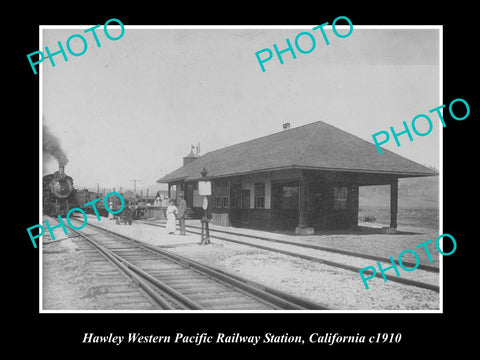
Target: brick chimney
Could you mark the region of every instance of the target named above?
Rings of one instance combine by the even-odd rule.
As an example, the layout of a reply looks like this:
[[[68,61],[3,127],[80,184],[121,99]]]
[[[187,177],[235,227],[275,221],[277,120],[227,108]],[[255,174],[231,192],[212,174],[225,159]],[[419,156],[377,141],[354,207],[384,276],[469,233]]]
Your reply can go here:
[[[197,159],[199,157],[198,155],[194,153],[195,146],[192,145],[191,150],[191,151],[187,156],[183,157],[183,166],[185,166],[190,163]]]

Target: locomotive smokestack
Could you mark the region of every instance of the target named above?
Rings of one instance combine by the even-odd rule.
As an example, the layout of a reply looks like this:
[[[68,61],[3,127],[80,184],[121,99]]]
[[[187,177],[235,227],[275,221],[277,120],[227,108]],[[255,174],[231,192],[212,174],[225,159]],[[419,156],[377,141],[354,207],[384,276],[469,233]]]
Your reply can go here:
[[[58,175],[59,173],[59,175],[63,175],[65,174],[64,167],[63,165],[59,165]]]

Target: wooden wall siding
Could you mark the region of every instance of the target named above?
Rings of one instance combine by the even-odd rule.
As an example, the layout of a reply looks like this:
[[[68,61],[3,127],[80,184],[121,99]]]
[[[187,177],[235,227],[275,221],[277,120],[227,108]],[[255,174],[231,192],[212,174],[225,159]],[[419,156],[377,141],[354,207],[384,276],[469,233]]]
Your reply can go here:
[[[345,174],[338,173],[331,176],[324,177],[325,173],[321,173],[317,171],[304,171],[303,175],[305,179],[309,183],[307,207],[308,209],[308,224],[317,230],[324,229],[339,229],[343,228],[348,229],[358,226],[358,214],[359,188],[358,184],[352,184],[351,179]],[[230,209],[230,221],[233,226],[242,227],[259,228],[275,230],[291,230],[299,225],[299,208],[288,210],[285,209],[281,210],[275,209],[272,201],[272,209]],[[348,187],[348,192],[347,209],[334,209],[334,186],[344,186]],[[282,174],[278,173],[273,177],[276,179],[271,181],[272,184],[280,184],[299,180],[296,176],[301,173],[298,171],[289,171]],[[243,182],[244,177],[233,182],[238,184]],[[253,180],[251,176],[248,180]]]
[[[326,223],[323,228],[326,229],[350,229],[356,227],[358,224],[358,212],[349,208],[348,210],[337,210],[328,214]]]
[[[299,225],[299,208],[279,211],[266,205],[274,205],[272,185],[277,184],[288,183],[294,181],[300,181],[301,177],[308,182],[307,219],[307,224],[316,230],[327,229],[350,229],[358,226],[359,190],[359,185],[366,183],[382,183],[387,182],[391,184],[395,177],[391,175],[383,175],[357,174],[350,172],[335,172],[291,169],[283,171],[258,173],[256,174],[236,176],[228,179],[230,183],[229,200],[229,208],[213,208],[212,224],[227,226],[231,226],[273,230],[292,230]],[[233,187],[243,189],[250,189],[250,208],[232,208]],[[347,209],[334,209],[334,190],[335,186],[348,186]],[[265,182],[265,209],[255,209],[255,196],[254,186],[255,182]],[[177,190],[181,190],[181,185],[177,183]]]
[[[227,226],[242,227],[269,230],[293,230],[298,224],[298,211],[292,211],[291,215],[284,214],[279,214],[267,209],[262,210],[256,209],[232,209],[228,218],[221,217],[229,214],[217,214],[215,222],[218,226],[228,222],[231,225],[222,225]],[[338,210],[327,214],[322,218],[317,218],[317,221],[312,221],[312,225],[316,231],[327,229],[348,229],[355,228],[358,224],[358,211],[350,209],[348,210]]]
[[[260,229],[272,229],[272,225],[271,222],[272,218],[272,214],[271,210],[267,209],[231,209],[230,216],[231,225],[237,227],[244,227]]]
[[[278,212],[272,209],[271,219],[272,229],[277,230],[292,230],[299,225],[299,210],[283,210],[282,212]]]
[[[356,184],[361,186],[376,185],[388,185],[395,179],[399,177],[396,175],[385,174],[365,173],[361,173],[349,171],[337,171],[315,170],[303,170],[307,177],[308,175],[312,181],[321,181],[327,183],[345,183]]]

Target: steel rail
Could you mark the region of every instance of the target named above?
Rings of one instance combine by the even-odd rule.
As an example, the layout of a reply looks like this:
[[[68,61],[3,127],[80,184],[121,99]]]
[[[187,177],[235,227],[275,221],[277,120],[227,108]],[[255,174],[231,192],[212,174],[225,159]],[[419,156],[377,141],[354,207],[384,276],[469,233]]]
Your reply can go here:
[[[182,294],[168,285],[152,276],[146,272],[116,254],[112,253],[119,261],[123,262],[125,266],[133,271],[143,278],[147,280],[169,295],[176,300],[180,302],[184,305],[189,309],[194,310],[204,310],[204,308],[200,305]]]
[[[172,260],[183,266],[187,266],[194,269],[199,272],[229,285],[237,290],[241,290],[248,295],[268,304],[281,309],[292,310],[304,310],[313,309],[328,310],[331,308],[323,304],[316,303],[309,300],[285,293],[273,288],[255,283],[239,276],[227,273],[187,258],[150,245],[141,241],[94,224],[87,224],[90,226],[123,238],[133,242],[147,249]]]
[[[108,249],[99,244],[94,240],[76,230],[72,229],[73,231],[86,240],[96,248],[101,253],[110,260],[126,274],[131,278],[163,309],[168,310],[174,310],[174,307],[167,302],[146,282],[140,277],[134,274],[133,271],[128,268],[128,266],[123,263],[119,260],[117,256]]]
[[[328,247],[310,244],[292,242],[287,240],[275,239],[262,236],[246,234],[241,234],[230,231],[210,228],[210,233],[215,232],[261,240],[289,245],[330,252],[350,256],[363,258],[377,261],[390,262],[391,259],[380,256],[368,254],[362,254],[346,250],[329,248]],[[439,268],[437,267],[421,264],[419,264],[417,268],[422,270],[439,273]],[[230,239],[210,235],[210,237],[220,238],[218,239],[254,246],[258,245],[253,244],[239,240]],[[158,224],[146,221],[141,222],[152,226],[165,227],[163,224]],[[413,267],[417,264],[407,261],[402,261],[403,265]],[[202,228],[192,225],[186,225],[186,228],[191,228],[199,230]],[[189,230],[186,231],[196,234],[201,234],[197,232]],[[394,259],[396,264],[400,265],[398,261]]]
[[[210,237],[222,240],[259,248],[265,250],[277,252],[285,255],[292,256],[315,262],[321,263],[327,265],[340,268],[354,272],[359,273],[361,268],[333,261],[307,255],[301,254],[286,250],[276,249],[258,244],[253,244],[239,240],[231,239],[216,235],[212,235],[212,231],[210,231]],[[399,277],[391,275],[384,274],[386,279],[388,280],[406,285],[427,289],[439,293],[439,286],[414,280]],[[376,273],[375,277],[384,279],[381,273]],[[370,270],[365,270],[364,273],[370,275],[374,272]],[[201,233],[190,230],[186,230],[196,235]],[[142,222],[149,225],[164,227],[160,225]],[[244,236],[242,235],[235,234],[239,236]],[[297,244],[290,244],[293,245]]]
[[[160,292],[168,294],[170,297],[179,302],[188,309],[199,310],[203,310],[204,308],[166,284],[160,281],[128,261],[107,248],[97,243],[97,242],[86,235],[79,233],[77,230],[71,229],[94,246],[103,254],[120,268],[137,283],[165,309],[174,310],[172,306],[166,302],[143,279],[147,280],[154,285],[155,285]]]

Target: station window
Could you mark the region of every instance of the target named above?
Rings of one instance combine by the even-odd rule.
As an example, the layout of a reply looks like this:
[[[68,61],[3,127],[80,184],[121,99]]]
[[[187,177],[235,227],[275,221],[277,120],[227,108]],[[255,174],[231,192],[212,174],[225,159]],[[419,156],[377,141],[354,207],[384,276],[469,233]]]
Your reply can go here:
[[[214,182],[214,186],[215,206],[217,208],[228,208],[229,206],[229,191],[230,193],[229,185],[229,181],[227,180],[220,180]]]
[[[247,189],[242,190],[240,185],[236,184],[238,185],[232,185],[232,193],[231,206],[232,208],[243,209],[249,209],[250,207],[250,191],[251,190]]]
[[[335,186],[334,189],[334,209],[336,210],[340,210],[347,209],[348,191],[348,187],[346,186]]]
[[[263,183],[255,183],[255,208],[262,208],[262,210],[265,206],[265,184]]]

